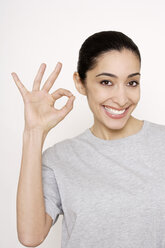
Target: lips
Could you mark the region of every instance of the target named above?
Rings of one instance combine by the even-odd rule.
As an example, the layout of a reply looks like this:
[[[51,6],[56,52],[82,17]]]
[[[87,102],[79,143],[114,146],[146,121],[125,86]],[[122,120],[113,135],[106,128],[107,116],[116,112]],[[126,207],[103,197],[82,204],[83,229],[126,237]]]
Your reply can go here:
[[[127,114],[129,110],[129,107],[128,107],[125,109],[124,109],[123,113],[117,114],[118,113],[113,113],[112,110],[108,110],[108,108],[106,107],[104,107],[106,105],[103,105],[104,112],[107,116],[113,119],[119,119],[124,118]]]
[[[106,105],[102,105],[105,106],[107,108],[109,108],[120,111],[123,110],[127,110],[129,107],[122,109],[117,109],[117,108]]]

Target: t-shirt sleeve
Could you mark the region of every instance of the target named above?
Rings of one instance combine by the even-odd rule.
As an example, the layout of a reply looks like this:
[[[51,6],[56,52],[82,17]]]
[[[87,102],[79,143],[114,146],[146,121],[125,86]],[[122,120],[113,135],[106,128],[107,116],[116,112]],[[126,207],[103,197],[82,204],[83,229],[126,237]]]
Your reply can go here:
[[[50,164],[48,157],[50,149],[49,147],[48,149],[43,152],[42,155],[42,179],[43,191],[45,206],[45,210],[51,217],[53,221],[52,223],[52,227],[55,224],[60,214],[63,214],[62,206],[61,204],[61,200],[57,183],[54,171],[51,167]]]

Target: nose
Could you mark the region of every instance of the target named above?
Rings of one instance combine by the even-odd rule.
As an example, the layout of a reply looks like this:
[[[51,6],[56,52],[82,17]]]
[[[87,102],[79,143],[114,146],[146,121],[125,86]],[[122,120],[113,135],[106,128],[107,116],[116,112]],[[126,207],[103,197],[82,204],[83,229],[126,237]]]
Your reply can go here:
[[[116,103],[118,107],[122,108],[126,106],[128,101],[128,99],[126,89],[123,85],[120,85],[116,86],[116,87],[113,92],[113,96],[110,98],[112,99],[114,103]]]

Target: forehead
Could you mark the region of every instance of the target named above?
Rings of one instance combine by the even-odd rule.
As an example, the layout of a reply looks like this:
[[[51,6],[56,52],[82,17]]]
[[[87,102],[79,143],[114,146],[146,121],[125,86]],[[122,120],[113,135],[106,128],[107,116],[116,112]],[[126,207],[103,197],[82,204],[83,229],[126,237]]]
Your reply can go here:
[[[95,68],[90,72],[93,73],[100,72],[100,73],[104,71],[105,72],[109,72],[113,73],[117,75],[124,74],[129,74],[140,71],[140,63],[139,59],[136,54],[131,51],[127,49],[124,49],[120,51],[114,50],[107,52],[101,55],[97,58],[97,62]]]

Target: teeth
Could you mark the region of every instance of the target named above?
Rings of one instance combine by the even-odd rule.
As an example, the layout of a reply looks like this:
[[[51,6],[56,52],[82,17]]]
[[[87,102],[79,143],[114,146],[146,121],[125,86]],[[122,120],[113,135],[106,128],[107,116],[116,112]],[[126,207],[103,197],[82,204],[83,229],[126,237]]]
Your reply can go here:
[[[109,108],[108,108],[104,106],[104,107],[109,113],[116,114],[120,114],[124,113],[126,109],[120,111]]]

